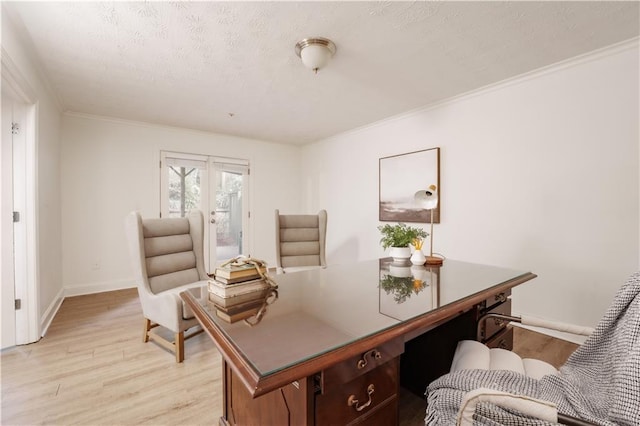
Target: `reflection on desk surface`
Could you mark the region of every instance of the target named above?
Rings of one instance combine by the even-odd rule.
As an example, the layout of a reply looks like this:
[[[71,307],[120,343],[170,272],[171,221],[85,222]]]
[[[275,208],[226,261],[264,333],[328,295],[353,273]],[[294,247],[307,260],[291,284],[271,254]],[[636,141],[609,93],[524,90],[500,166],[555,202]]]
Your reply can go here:
[[[257,370],[262,372],[273,371],[296,362],[304,360],[333,348],[338,347],[353,340],[354,336],[348,334],[338,328],[319,319],[303,311],[296,311],[284,313],[277,312],[273,317],[267,318],[273,312],[268,312],[258,326],[253,327],[243,326],[237,327],[232,333],[234,343],[241,348],[244,354],[252,363]]]
[[[219,319],[211,309],[207,310],[210,316],[260,374],[266,375],[350,343],[363,337],[374,334],[416,317],[520,276],[527,273],[514,270],[451,260],[446,260],[443,266],[425,271],[419,269],[398,271],[390,259],[375,260],[345,265],[332,265],[326,268],[272,276],[278,285],[278,299],[267,307],[267,311],[259,323],[252,327],[241,321],[231,324]],[[423,280],[425,285],[421,290],[399,300],[382,288],[381,281],[392,274],[410,274],[403,278]]]
[[[380,313],[401,321],[413,318],[440,306],[439,299],[439,282],[440,266],[431,266],[401,265],[381,259],[380,264],[379,307]]]

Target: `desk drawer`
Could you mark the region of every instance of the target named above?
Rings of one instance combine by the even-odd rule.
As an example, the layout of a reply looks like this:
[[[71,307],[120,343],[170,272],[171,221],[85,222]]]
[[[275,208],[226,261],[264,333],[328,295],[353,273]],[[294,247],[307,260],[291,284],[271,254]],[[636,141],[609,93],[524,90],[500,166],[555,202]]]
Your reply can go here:
[[[508,321],[498,318],[494,318],[490,317],[485,320],[481,330],[481,336],[483,341],[485,341],[493,336],[497,333],[507,327]],[[509,315],[511,314],[511,299],[507,299],[505,302],[495,307],[486,313],[493,313]]]
[[[485,343],[486,346],[490,348],[499,348],[509,350],[513,350],[513,329],[510,325],[507,328],[497,334],[487,341]]]
[[[480,302],[479,307],[481,311],[485,311],[491,309],[496,305],[507,301],[511,294],[511,290],[509,289],[502,292],[493,295],[484,300],[485,301]]]
[[[367,426],[377,425],[382,426],[397,425],[399,421],[399,396],[395,396],[390,398],[380,405],[376,407],[375,411],[368,412],[370,413],[359,417],[355,420],[347,425],[348,426],[362,425]]]
[[[404,352],[404,343],[402,339],[396,339],[365,352],[359,356],[353,357],[327,369],[321,373],[321,385],[322,393],[329,392],[334,388],[341,387],[344,383],[349,382],[357,377],[367,373],[397,357]]]
[[[316,424],[321,425],[348,424],[365,417],[369,417],[375,411],[397,408],[398,388],[398,374],[399,358],[396,357],[382,365],[340,386],[332,388],[330,392],[322,394],[316,394],[315,400],[316,404],[315,410]]]

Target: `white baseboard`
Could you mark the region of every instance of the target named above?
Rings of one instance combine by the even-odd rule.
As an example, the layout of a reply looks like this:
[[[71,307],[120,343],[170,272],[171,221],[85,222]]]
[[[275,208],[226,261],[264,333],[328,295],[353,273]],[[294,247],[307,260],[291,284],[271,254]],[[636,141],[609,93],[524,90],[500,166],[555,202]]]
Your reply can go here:
[[[92,283],[82,285],[66,286],[64,288],[64,296],[67,297],[98,293],[137,287],[134,281],[129,279],[125,280],[121,280],[104,282]]]
[[[40,336],[44,337],[47,331],[64,300],[64,289],[60,289],[60,290],[51,303],[41,318],[40,323]]]
[[[66,297],[98,293],[137,287],[136,284],[131,280],[117,280],[119,281],[114,281],[88,284],[79,286],[67,286],[60,290],[47,309],[41,318],[40,323],[41,337],[44,337],[50,325]]]

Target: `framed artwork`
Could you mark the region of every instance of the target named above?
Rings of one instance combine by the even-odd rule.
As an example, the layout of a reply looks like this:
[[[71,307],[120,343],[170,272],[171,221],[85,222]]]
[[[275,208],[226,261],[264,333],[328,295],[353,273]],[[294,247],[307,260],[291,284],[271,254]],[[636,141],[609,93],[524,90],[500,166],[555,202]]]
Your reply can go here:
[[[426,189],[431,185],[435,185],[438,193],[438,204],[433,213],[433,223],[440,223],[441,195],[439,166],[440,148],[433,148],[425,150],[391,156],[379,159],[379,221],[431,223],[431,212],[417,205],[414,201],[414,196],[417,191]]]

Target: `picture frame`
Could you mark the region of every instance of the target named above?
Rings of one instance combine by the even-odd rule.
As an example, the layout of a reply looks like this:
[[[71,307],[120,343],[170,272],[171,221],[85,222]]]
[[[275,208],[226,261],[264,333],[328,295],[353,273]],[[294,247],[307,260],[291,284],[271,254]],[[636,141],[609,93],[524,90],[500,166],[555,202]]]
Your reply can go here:
[[[426,189],[431,185],[435,185],[438,193],[438,204],[433,213],[433,223],[440,223],[442,193],[440,183],[440,147],[427,149],[408,153],[379,158],[379,221],[431,223],[431,211],[421,207],[414,202],[414,196],[417,191]]]

